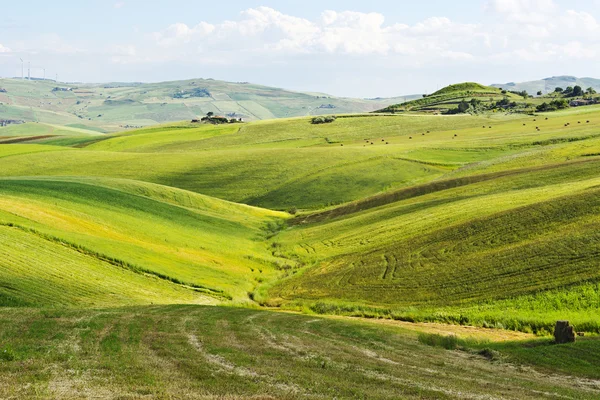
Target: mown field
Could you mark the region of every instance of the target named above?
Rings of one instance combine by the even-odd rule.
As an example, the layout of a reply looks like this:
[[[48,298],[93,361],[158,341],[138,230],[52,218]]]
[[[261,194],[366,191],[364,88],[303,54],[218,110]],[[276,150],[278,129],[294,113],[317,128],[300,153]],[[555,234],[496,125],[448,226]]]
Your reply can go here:
[[[585,358],[577,364],[581,378],[575,378],[546,370],[537,371],[527,364],[516,366],[510,362],[486,358],[475,343],[471,349],[449,350],[424,344],[416,332],[395,327],[237,308],[189,306],[154,306],[107,310],[55,310],[17,309],[5,310],[0,317],[0,335],[2,354],[0,358],[0,398],[170,398],[285,399],[307,398],[438,399],[596,399],[600,392],[597,370],[585,367]],[[573,346],[561,347],[561,357],[572,357],[586,351],[594,341],[583,341]],[[512,344],[491,342],[485,346],[491,352]],[[545,351],[539,346],[529,350],[541,357]]]
[[[90,397],[93,392],[109,398],[239,396],[271,398],[393,398],[598,398],[598,335],[600,331],[600,235],[600,106],[536,115],[342,115],[331,124],[313,125],[307,117],[220,126],[177,123],[107,135],[87,128],[31,124],[0,129],[0,346],[13,355],[0,362],[0,397]],[[419,338],[418,330],[430,332],[422,322],[476,326],[476,336],[447,350],[434,339]],[[551,346],[548,337],[556,320],[568,318],[585,337],[572,346]],[[485,341],[497,330],[520,331],[524,336],[501,343]],[[318,317],[314,314],[366,317],[373,322]],[[417,322],[416,330],[397,327],[392,320]],[[302,311],[310,317],[272,311]],[[22,338],[14,337],[14,331],[29,332]],[[219,304],[243,308],[205,307]],[[456,381],[447,377],[459,370]]]

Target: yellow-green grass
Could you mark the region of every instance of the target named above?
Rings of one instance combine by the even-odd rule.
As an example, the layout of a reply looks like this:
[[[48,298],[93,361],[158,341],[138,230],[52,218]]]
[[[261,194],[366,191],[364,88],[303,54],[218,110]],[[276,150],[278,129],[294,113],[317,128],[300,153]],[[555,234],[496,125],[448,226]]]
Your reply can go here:
[[[316,208],[353,200],[395,187],[408,185],[441,176],[444,168],[394,158],[390,155],[391,149],[364,151],[358,149],[342,151],[336,148],[319,147],[314,149],[262,149],[228,150],[199,153],[163,153],[151,154],[102,152],[72,149],[40,155],[15,156],[3,163],[0,158],[0,176],[71,176],[114,177],[139,180],[180,188],[228,200],[276,209],[303,208]]]
[[[87,146],[90,150],[112,151],[143,152],[160,152],[189,151],[193,149],[195,144],[212,137],[237,133],[240,129],[242,125],[235,124],[218,126],[199,124],[181,124],[177,125],[166,125],[162,127],[156,127],[133,131],[106,137],[107,139]]]
[[[26,124],[13,125],[9,125],[5,127],[0,127],[0,137],[18,137],[41,136],[98,136],[102,134],[96,131],[82,128],[63,125],[36,123],[24,123]]]
[[[143,304],[160,304],[185,303],[208,304],[217,302],[213,298],[165,280],[135,272],[89,255],[83,254],[75,249],[50,240],[31,231],[3,225],[0,229],[0,307],[17,306],[53,307],[60,306],[83,307],[104,307]]]
[[[422,343],[417,333],[389,326],[245,309],[193,306],[154,306],[101,310],[68,310],[2,309],[0,316],[0,398],[137,398],[144,397],[160,399],[252,398],[300,399],[304,398],[435,399],[598,399],[597,369],[585,365],[597,351],[597,340],[549,349],[549,361],[545,361],[542,347],[519,349],[518,344],[490,343],[487,351],[479,351],[479,344],[468,342],[473,348],[450,351]],[[556,354],[565,358],[572,367],[566,371],[557,361]],[[539,355],[524,358],[514,348]],[[490,362],[488,354],[498,358]],[[589,356],[578,357],[585,350]]]
[[[110,179],[4,179],[0,186],[0,220],[4,225],[11,224],[30,229],[49,240],[104,260],[109,260],[128,268],[196,288],[221,298],[245,299],[258,283],[271,279],[277,274],[278,260],[272,256],[261,238],[266,235],[270,224],[276,224],[285,214],[230,203],[181,190],[132,181],[123,182]]]
[[[431,311],[447,305],[453,318],[477,302],[493,302],[489,313],[498,316],[499,302],[599,280],[593,266],[595,243],[585,239],[596,236],[598,169],[600,108],[590,107],[584,112],[553,113],[539,116],[344,116],[331,124],[314,125],[306,118],[223,126],[176,124],[112,135],[77,150],[47,146],[52,152],[32,153],[42,146],[22,146],[13,156],[0,158],[0,175],[14,180],[2,180],[4,209],[21,217],[34,229],[178,281],[223,292],[241,301],[251,291],[256,299],[272,304],[305,305],[327,302],[391,310],[405,316],[414,308],[421,315],[433,315]],[[247,207],[232,214],[227,207],[212,210],[187,204],[188,199],[208,199],[198,194],[280,210],[301,209],[301,215],[289,223],[291,227],[268,241],[288,215]],[[116,211],[109,207],[115,191],[127,197]],[[11,154],[12,146],[0,146],[0,154]],[[286,269],[287,278],[278,283],[279,269]],[[544,330],[556,314],[543,317]],[[472,309],[471,315],[485,322],[479,310]],[[60,215],[58,219],[49,218],[41,209]],[[202,214],[202,222],[185,212]],[[246,221],[248,210],[259,213]],[[523,221],[529,221],[525,229],[517,225]],[[579,321],[590,321],[581,312]],[[576,257],[568,251],[577,247]],[[492,324],[503,322],[494,316]]]
[[[12,144],[10,145],[0,145],[0,159],[8,158],[13,156],[17,156],[30,155],[36,153],[47,153],[49,152],[63,150],[59,147],[35,144]]]
[[[563,117],[554,116],[547,121],[543,118],[541,132],[536,131],[532,117],[483,118],[479,117],[376,116],[339,119],[332,124],[314,126],[306,119],[298,119],[220,127],[179,125],[113,136],[89,145],[84,149],[68,150],[50,155],[27,156],[0,167],[0,174],[7,176],[47,175],[70,176],[102,176],[141,180],[180,188],[232,201],[285,210],[294,207],[302,209],[316,209],[439,178],[453,170],[458,177],[505,160],[519,160],[540,151],[550,151],[565,143],[576,143],[580,146],[594,146],[596,131],[600,118],[591,118],[600,114],[597,109],[590,115],[591,121],[566,130]]]
[[[301,224],[280,234],[276,239],[280,253],[314,266],[275,285],[263,299],[275,303],[304,301],[310,304],[325,302],[387,308],[386,315],[396,312],[398,318],[409,318],[412,313],[422,319],[461,323],[506,323],[511,320],[530,321],[522,326],[512,323],[510,329],[520,329],[533,324],[533,329],[548,329],[560,312],[573,317],[593,331],[600,329],[594,321],[597,310],[597,289],[587,291],[596,294],[583,308],[571,309],[567,302],[560,310],[545,310],[542,305],[534,319],[520,303],[526,300],[518,296],[550,290],[564,289],[567,294],[572,286],[585,282],[600,282],[596,261],[600,251],[597,235],[600,179],[597,175],[600,160],[590,159],[538,169],[527,169],[518,174],[493,176],[487,180],[455,187],[437,187],[437,191],[414,191],[397,201],[361,204],[345,208],[346,212],[325,214],[312,222],[304,216],[297,219]],[[470,305],[501,300],[510,302],[512,314],[507,314],[506,302],[488,305],[485,309],[469,310]],[[360,313],[360,307],[350,307],[350,311]],[[451,305],[447,313],[437,311]]]

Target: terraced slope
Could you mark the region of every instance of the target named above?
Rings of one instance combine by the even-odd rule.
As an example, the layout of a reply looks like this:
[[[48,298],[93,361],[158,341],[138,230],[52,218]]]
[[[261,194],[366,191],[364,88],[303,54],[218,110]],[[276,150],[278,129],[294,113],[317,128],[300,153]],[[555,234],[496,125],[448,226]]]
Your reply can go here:
[[[502,93],[502,89],[496,87],[486,86],[473,82],[467,82],[448,86],[430,95],[423,96],[423,98],[397,104],[391,105],[378,111],[380,113],[391,113],[409,111],[413,111],[443,113],[456,107],[461,101],[466,100],[477,99],[485,103],[493,103],[506,97],[511,100],[522,100],[522,97],[509,93]]]

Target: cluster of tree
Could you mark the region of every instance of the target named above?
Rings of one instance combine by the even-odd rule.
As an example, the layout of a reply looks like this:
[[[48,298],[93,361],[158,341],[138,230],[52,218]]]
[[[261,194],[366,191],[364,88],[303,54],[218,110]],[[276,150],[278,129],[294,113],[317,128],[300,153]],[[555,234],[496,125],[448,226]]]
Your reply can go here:
[[[238,119],[234,118],[230,118],[219,116],[215,116],[213,112],[208,112],[206,116],[200,119],[200,121],[196,120],[192,120],[192,122],[201,122],[215,124],[215,125],[220,124],[228,124],[241,123],[243,122],[241,118]]]
[[[580,97],[586,95],[593,95],[597,93],[595,89],[592,87],[587,88],[584,92],[583,88],[578,85],[573,87],[570,86],[565,89],[560,87],[556,87],[554,92],[562,95],[566,97]]]
[[[556,99],[548,103],[546,102],[545,102],[537,106],[536,109],[539,112],[555,111],[557,110],[564,109],[569,107],[569,104],[567,100],[563,99]]]
[[[316,117],[312,118],[311,123],[314,124],[322,124],[331,123],[335,121],[336,120],[336,116],[324,116],[326,117],[318,116],[320,117]]]
[[[502,100],[496,101],[496,102],[492,104],[492,109],[505,108],[515,108],[519,105],[514,101],[510,101],[508,97],[504,97]]]
[[[474,112],[480,109],[482,105],[482,101],[478,99],[472,98],[469,102],[464,99],[458,104],[457,108],[448,110],[447,113],[450,114],[457,114],[470,112]]]

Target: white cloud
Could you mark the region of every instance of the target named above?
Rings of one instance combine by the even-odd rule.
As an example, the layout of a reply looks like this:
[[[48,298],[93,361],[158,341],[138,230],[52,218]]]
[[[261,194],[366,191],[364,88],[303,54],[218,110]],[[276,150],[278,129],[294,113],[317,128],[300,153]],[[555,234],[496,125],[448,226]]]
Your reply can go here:
[[[1,43],[0,46],[0,53],[10,53],[11,51],[11,49],[2,45]]]
[[[561,20],[562,24],[562,28],[568,33],[573,30],[579,32],[588,34],[591,33],[600,33],[600,26],[595,17],[587,12],[579,12],[572,10],[568,10],[565,15]]]
[[[117,45],[112,48],[114,54],[120,56],[127,56],[131,57],[136,56],[137,52],[135,46],[131,45]]]
[[[268,7],[260,7],[242,12],[240,20],[232,21],[228,20],[215,25],[202,22],[192,27],[182,23],[173,24],[163,30],[153,34],[156,44],[164,48],[171,48],[187,45],[195,45],[197,51],[223,50],[264,53],[280,52],[302,54],[342,54],[360,56],[375,54],[384,55],[395,54],[402,55],[419,53],[434,49],[442,49],[450,43],[459,43],[466,36],[475,34],[477,29],[476,24],[457,24],[447,18],[439,17],[430,18],[413,26],[398,24],[386,26],[384,15],[377,13],[365,13],[350,11],[338,12],[329,10],[323,12],[319,19],[313,21],[285,14]],[[458,53],[468,54],[460,48],[452,52],[437,52],[437,58]]]
[[[319,17],[310,20],[286,14],[268,7],[252,8],[242,12],[237,19],[211,23],[200,21],[194,25],[178,22],[148,36],[151,40],[133,49],[126,48],[113,52],[113,62],[163,62],[175,61],[189,64],[230,66],[288,64],[294,60],[318,62],[334,55],[336,62],[355,63],[377,63],[381,65],[414,68],[448,65],[485,66],[512,65],[519,62],[531,65],[557,60],[579,59],[600,61],[600,25],[594,15],[586,12],[561,9],[553,0],[487,0],[482,20],[469,23],[459,23],[445,16],[431,17],[412,24],[388,23],[384,14],[326,10]]]
[[[195,39],[200,39],[213,32],[215,28],[214,26],[205,22],[200,22],[199,24],[192,28],[183,23],[176,23],[171,25],[163,31],[155,33],[154,36],[159,45],[166,47],[188,43]]]
[[[113,7],[116,9],[119,9],[125,6],[125,2],[119,1],[121,2],[116,2]]]

